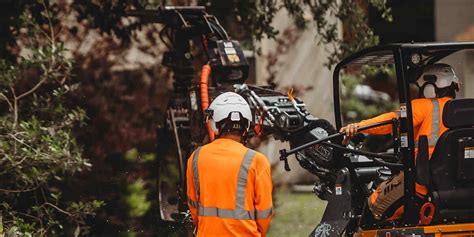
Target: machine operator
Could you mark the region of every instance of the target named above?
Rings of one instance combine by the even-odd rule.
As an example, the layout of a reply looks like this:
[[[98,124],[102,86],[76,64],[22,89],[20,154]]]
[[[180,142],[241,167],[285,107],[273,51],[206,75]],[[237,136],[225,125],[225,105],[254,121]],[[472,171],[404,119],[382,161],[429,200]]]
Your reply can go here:
[[[459,89],[459,81],[453,69],[450,65],[438,63],[438,64],[429,65],[425,67],[422,74],[415,83],[419,87],[420,98],[412,100],[412,108],[414,135],[417,141],[419,136],[426,135],[428,139],[429,151],[429,157],[431,157],[438,138],[448,129],[444,126],[442,119],[443,109],[446,102],[456,97],[456,93]],[[404,176],[402,171],[381,183],[368,199],[368,206],[373,215],[376,220],[383,220],[392,221],[401,218],[403,212]],[[395,112],[389,112],[357,123],[353,123],[341,128],[340,132],[345,132],[346,137],[343,143],[346,143],[356,134],[359,127],[365,126],[379,122],[390,120],[400,116]],[[373,134],[390,134],[392,130],[391,124],[366,130],[362,133]],[[422,200],[427,194],[427,187],[416,183],[416,194]],[[417,149],[415,149],[415,158],[417,153]],[[415,144],[419,143],[415,140]]]

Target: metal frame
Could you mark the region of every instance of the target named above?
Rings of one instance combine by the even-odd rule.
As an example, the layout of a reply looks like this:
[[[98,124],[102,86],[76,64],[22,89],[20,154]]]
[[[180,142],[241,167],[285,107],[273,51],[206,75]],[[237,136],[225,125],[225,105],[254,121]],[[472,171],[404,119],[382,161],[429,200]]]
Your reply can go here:
[[[400,118],[399,125],[399,133],[402,139],[406,139],[407,143],[400,145],[400,154],[403,164],[403,169],[405,173],[405,197],[404,199],[405,211],[402,222],[406,225],[413,226],[418,224],[419,212],[415,205],[415,182],[416,174],[414,158],[414,153],[415,141],[413,132],[412,115],[411,99],[409,85],[417,77],[411,72],[417,65],[411,64],[410,59],[413,53],[429,55],[426,62],[422,62],[419,66],[432,64],[455,52],[468,49],[474,49],[474,42],[459,42],[455,43],[422,43],[400,44],[392,44],[368,48],[360,51],[346,58],[336,65],[333,75],[333,88],[334,108],[336,127],[337,131],[342,127],[340,101],[340,92],[339,87],[341,70],[350,65],[371,65],[395,64],[399,98],[399,103],[401,107],[406,106],[406,116]]]

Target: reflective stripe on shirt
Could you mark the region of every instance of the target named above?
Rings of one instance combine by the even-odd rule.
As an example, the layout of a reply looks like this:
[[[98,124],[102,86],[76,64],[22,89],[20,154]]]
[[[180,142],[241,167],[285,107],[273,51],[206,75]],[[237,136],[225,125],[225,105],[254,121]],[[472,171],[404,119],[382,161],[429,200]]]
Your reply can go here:
[[[435,146],[439,137],[438,134],[439,134],[440,124],[440,108],[439,103],[437,99],[431,99],[432,105],[432,112],[431,131],[431,136],[428,141],[428,146],[433,147]],[[415,142],[415,148],[418,148],[418,139],[416,139]]]
[[[192,207],[197,208],[198,208],[198,202],[197,201],[193,201],[188,195],[187,200],[188,198],[188,202]]]
[[[431,146],[435,146],[437,142],[440,125],[440,114],[439,103],[437,99],[432,99],[432,113],[431,132],[431,136],[428,142],[428,145]]]
[[[200,197],[200,187],[199,182],[198,165],[198,158],[201,147],[199,147],[195,150],[192,163],[192,167],[194,178],[195,186],[197,194],[198,200],[199,203]]]

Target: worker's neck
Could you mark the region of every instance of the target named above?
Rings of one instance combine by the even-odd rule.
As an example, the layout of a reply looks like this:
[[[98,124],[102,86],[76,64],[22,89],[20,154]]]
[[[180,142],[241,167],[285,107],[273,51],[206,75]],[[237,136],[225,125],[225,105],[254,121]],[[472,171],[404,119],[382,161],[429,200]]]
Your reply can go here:
[[[232,134],[224,134],[219,138],[224,138],[233,140],[240,143],[242,138],[240,135]]]

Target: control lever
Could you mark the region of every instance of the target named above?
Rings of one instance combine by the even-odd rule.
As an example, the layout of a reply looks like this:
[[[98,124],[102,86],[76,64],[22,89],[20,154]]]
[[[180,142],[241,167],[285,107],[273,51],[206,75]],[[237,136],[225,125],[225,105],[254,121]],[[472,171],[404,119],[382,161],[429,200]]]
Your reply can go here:
[[[320,139],[316,140],[310,142],[294,148],[289,150],[283,149],[279,151],[280,155],[280,161],[284,161],[285,170],[287,171],[291,171],[291,170],[288,163],[288,156],[310,147],[317,144],[323,144],[332,147],[334,147],[345,150],[350,150],[350,149],[343,147],[339,145],[327,142],[328,141],[337,137],[342,136],[346,133],[343,132],[339,132]],[[375,127],[381,126],[389,124],[391,124],[394,122],[391,120],[381,122],[358,128],[358,132]],[[368,153],[360,151],[356,153],[363,154],[368,154]],[[383,155],[377,154],[380,157],[384,157]]]
[[[283,149],[279,151],[280,153],[280,161],[284,161],[284,166],[285,170],[289,172],[290,171],[291,171],[288,161],[287,157],[290,155],[286,154],[286,149]]]

